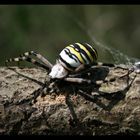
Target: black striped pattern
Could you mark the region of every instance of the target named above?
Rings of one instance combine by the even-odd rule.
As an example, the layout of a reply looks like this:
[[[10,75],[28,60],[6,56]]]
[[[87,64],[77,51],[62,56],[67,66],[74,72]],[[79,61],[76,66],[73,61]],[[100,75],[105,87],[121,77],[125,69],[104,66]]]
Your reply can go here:
[[[76,44],[72,44],[66,47],[60,52],[59,56],[59,60],[65,68],[72,71],[74,70],[82,64],[89,65],[96,62],[97,60],[98,55],[96,50],[89,45],[90,44],[84,43],[74,43]]]
[[[22,61],[27,59],[27,57],[33,54],[36,56],[36,53],[33,51],[29,51],[31,52],[25,52],[25,53],[20,55],[19,57],[15,58],[11,58],[6,60],[6,63],[15,61],[16,62]],[[33,61],[33,63],[34,63],[34,62]]]
[[[74,71],[72,70],[75,70],[75,67],[72,66],[68,63],[60,56],[59,59],[59,61],[66,69]]]
[[[77,56],[74,54],[73,55],[67,47],[64,51],[65,51],[65,53],[77,63],[79,61],[81,63]]]
[[[88,50],[95,61],[97,60],[98,56],[97,50],[95,48],[91,48],[93,47],[86,43],[80,43]]]
[[[80,47],[78,44],[74,44],[73,47],[75,47],[77,49],[85,63],[86,63],[85,57],[86,58],[87,58],[89,62],[91,61],[89,57],[86,52],[82,49]],[[84,46],[85,48],[85,44],[80,43]],[[83,56],[84,54],[85,58]],[[82,54],[83,54],[83,55],[82,56]]]

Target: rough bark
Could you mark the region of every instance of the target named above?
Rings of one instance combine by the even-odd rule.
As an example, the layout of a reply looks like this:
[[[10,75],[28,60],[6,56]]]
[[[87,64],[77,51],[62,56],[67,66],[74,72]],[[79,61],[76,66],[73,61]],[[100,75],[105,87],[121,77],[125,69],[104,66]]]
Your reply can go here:
[[[109,68],[107,73],[105,77],[104,76],[105,69],[99,70],[100,68],[94,71],[94,78],[99,80],[97,81],[102,85],[98,86],[92,85],[79,85],[75,84],[63,85],[63,88],[67,87],[64,92],[57,94],[53,93],[48,95],[47,92],[45,97],[38,96],[35,103],[32,100],[35,94],[39,93],[42,86],[41,81],[43,84],[46,79],[47,81],[47,72],[41,69],[33,68],[27,68],[21,69],[14,67],[17,72],[14,71],[5,67],[1,67],[0,70],[0,134],[11,135],[35,135],[33,134],[42,135],[118,135],[139,135],[140,133],[140,74],[132,73],[128,76],[124,76],[128,71],[120,68]],[[104,77],[104,82],[99,82],[99,81]],[[29,77],[37,80],[32,81]],[[69,88],[72,92],[68,92]]]

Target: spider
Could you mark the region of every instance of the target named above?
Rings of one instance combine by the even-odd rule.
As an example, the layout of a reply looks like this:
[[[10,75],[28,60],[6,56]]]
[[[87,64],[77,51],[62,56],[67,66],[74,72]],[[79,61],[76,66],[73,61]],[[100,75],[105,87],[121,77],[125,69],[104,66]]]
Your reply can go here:
[[[64,93],[67,88],[71,89],[66,93],[71,93],[76,92],[72,89],[76,89],[77,93],[95,102],[95,98],[90,94],[90,88],[92,91],[92,87],[96,87],[96,85],[98,89],[102,83],[102,82],[97,83],[97,81],[93,78],[89,76],[87,77],[89,78],[85,78],[88,73],[92,73],[92,71],[94,76],[93,67],[96,71],[97,66],[102,67],[100,66],[110,67],[115,67],[115,64],[97,62],[98,54],[95,48],[94,48],[90,45],[87,43],[75,43],[67,46],[60,52],[59,56],[54,65],[51,63],[44,57],[40,54],[34,51],[32,51],[26,52],[18,57],[14,58],[7,59],[5,62],[8,67],[8,62],[17,61],[15,62],[24,61],[30,62],[38,66],[43,68],[48,72],[49,80],[47,79],[48,80],[44,83],[40,83],[44,85],[32,94],[31,101],[33,98],[33,103],[36,102],[36,98],[40,95],[42,97],[50,93],[60,93],[60,91],[64,91]],[[124,75],[119,78],[127,76],[129,82],[129,75],[133,72],[140,73],[140,62],[137,62],[130,68],[117,67],[124,69],[129,71]],[[68,98],[69,94],[66,94],[67,104],[70,104],[68,100]],[[37,61],[37,60],[32,58],[31,56],[36,56],[34,57],[41,61]],[[78,83],[78,90],[75,88]],[[93,77],[99,77],[99,75],[98,74]],[[31,80],[36,81],[35,79],[29,78]],[[89,93],[88,95],[87,90],[87,88]],[[79,85],[81,85],[81,86],[79,89]],[[82,87],[82,90],[80,89]]]
[[[98,54],[95,48],[94,48],[90,45],[87,43],[75,43],[67,46],[60,52],[59,56],[54,65],[51,63],[44,57],[40,54],[34,51],[26,52],[18,57],[16,58],[11,58],[6,60],[6,66],[8,62],[17,61],[15,62],[23,61],[27,61],[32,63],[47,70],[50,73],[48,74],[50,79],[48,88],[52,93],[55,89],[59,90],[57,89],[59,88],[55,88],[57,84],[58,83],[63,81],[64,82],[76,83],[80,84],[84,83],[88,84],[95,83],[93,80],[79,77],[80,74],[85,73],[93,66],[98,66],[96,65],[105,66],[114,66],[114,64],[105,64],[97,62]],[[38,61],[30,57],[30,56],[34,56],[38,59],[41,61]]]

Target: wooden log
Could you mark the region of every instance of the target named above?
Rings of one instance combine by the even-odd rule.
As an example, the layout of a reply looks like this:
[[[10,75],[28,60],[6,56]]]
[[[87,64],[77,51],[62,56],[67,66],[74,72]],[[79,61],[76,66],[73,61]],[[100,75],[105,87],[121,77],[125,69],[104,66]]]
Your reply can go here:
[[[5,67],[1,67],[0,70],[0,135],[30,135],[34,134],[39,135],[140,135],[140,75],[133,72],[128,76],[126,76],[127,70],[119,68],[109,68],[107,72],[105,78],[104,73],[105,69],[102,69],[102,72],[98,70],[94,70],[94,78],[99,80],[96,82],[101,86],[89,85],[78,85],[74,84],[66,85],[67,87],[65,91],[58,94],[54,93],[50,94],[46,94],[44,97],[38,96],[35,103],[33,102],[33,98],[36,94],[40,94],[43,84],[47,79],[47,72],[42,69],[32,68],[26,68],[20,69],[16,67],[12,68],[17,70],[14,71]],[[66,90],[71,89],[71,94]],[[31,80],[32,77],[35,80]],[[63,86],[65,89],[65,83]]]

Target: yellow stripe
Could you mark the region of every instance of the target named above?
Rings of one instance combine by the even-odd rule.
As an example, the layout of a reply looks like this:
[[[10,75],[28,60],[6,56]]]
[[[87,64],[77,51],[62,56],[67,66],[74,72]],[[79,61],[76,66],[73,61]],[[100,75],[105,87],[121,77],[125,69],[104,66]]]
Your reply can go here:
[[[65,47],[67,48],[71,51],[70,52],[77,56],[81,63],[84,64],[85,63],[81,56],[79,52],[76,51],[73,47],[69,46]]]
[[[79,45],[80,48],[84,50],[91,60],[92,63],[94,59],[93,58],[89,51],[81,44],[79,43],[75,43],[78,45]]]

